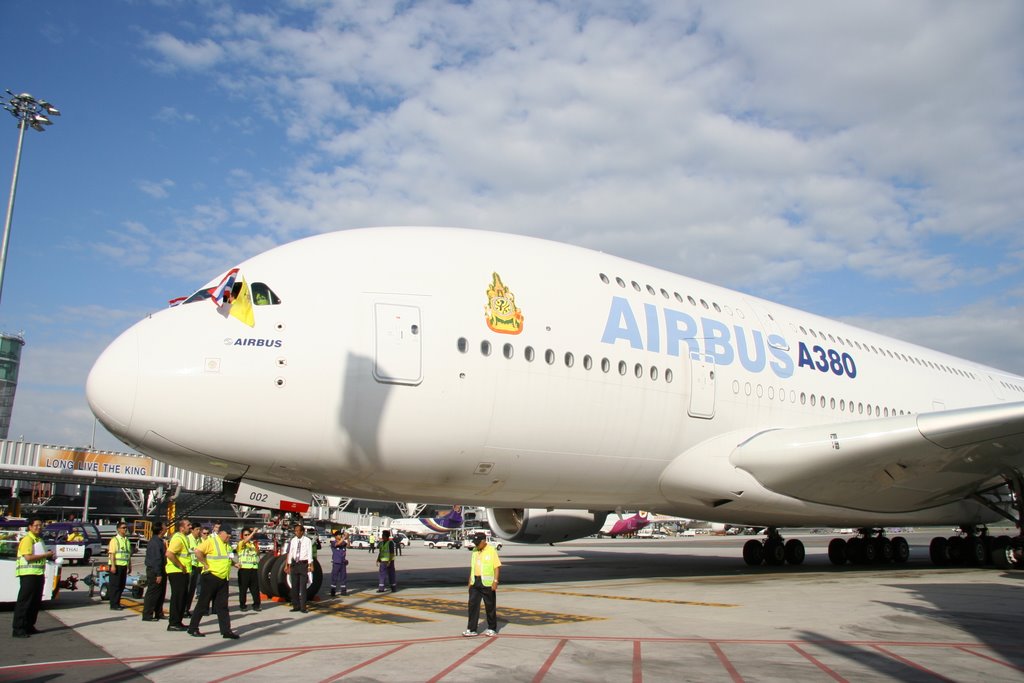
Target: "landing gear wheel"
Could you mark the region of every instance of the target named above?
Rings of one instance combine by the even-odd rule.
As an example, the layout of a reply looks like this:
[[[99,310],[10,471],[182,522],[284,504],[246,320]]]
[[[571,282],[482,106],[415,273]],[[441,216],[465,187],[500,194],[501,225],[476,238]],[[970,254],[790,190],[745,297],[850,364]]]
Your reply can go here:
[[[270,554],[265,554],[260,558],[257,577],[258,581],[258,590],[269,598],[277,597],[273,590],[270,578],[271,565],[277,556]]]
[[[838,566],[845,565],[847,561],[847,542],[841,538],[833,538],[828,545],[828,556],[831,563]]]
[[[985,545],[983,539],[973,536],[963,539],[963,558],[966,563],[972,565],[984,565],[988,554],[985,549]]]
[[[897,537],[892,540],[892,558],[895,563],[904,563],[908,561],[910,554],[909,542],[903,537]]]
[[[788,564],[795,565],[801,565],[804,561],[806,555],[804,545],[799,539],[791,539],[785,543],[784,550],[785,560]]]
[[[760,566],[764,561],[765,554],[762,542],[757,540],[751,539],[744,544],[743,551],[743,557],[746,564],[750,566]]]
[[[875,548],[878,562],[886,564],[892,562],[894,553],[892,541],[885,537],[880,536],[872,541]]]
[[[779,566],[784,564],[786,558],[785,547],[781,539],[775,538],[771,538],[764,543],[765,564],[772,566]]]
[[[108,587],[109,586],[105,585],[100,588],[99,593],[99,597],[101,601],[108,601]]]
[[[854,537],[847,541],[846,546],[847,556],[851,564],[859,565],[860,564],[864,564],[866,561],[864,557],[863,547],[865,544],[865,539],[861,537]]]
[[[966,545],[963,538],[959,536],[952,536],[947,538],[947,544],[949,560],[950,564],[958,565],[964,563],[966,556]]]
[[[950,559],[949,545],[947,539],[943,537],[934,537],[930,543],[929,550],[929,555],[933,564],[939,566],[944,566],[950,564]]]

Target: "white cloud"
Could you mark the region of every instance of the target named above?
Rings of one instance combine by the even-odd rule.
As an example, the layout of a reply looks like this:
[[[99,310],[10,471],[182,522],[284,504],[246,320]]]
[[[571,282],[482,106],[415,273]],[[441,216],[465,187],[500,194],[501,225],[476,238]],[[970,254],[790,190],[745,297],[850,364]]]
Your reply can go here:
[[[192,70],[201,70],[206,69],[218,63],[223,56],[223,49],[209,37],[196,42],[189,42],[173,36],[165,32],[147,36],[147,45],[163,58],[162,66],[169,68],[177,67]]]
[[[163,179],[158,181],[141,180],[137,181],[137,185],[142,192],[156,199],[165,199],[170,195],[169,190],[175,186],[174,181],[167,179]]]

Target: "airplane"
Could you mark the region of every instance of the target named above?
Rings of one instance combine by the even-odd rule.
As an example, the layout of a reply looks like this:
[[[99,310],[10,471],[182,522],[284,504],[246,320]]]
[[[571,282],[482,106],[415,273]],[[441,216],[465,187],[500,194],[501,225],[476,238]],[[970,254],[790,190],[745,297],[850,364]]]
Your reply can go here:
[[[392,520],[391,525],[392,530],[400,531],[408,535],[423,536],[433,533],[449,533],[463,528],[463,518],[460,505],[456,505],[449,510],[440,513],[435,517],[403,518]]]
[[[598,535],[605,535],[615,537],[622,535],[632,535],[651,524],[650,515],[645,511],[639,511],[630,517],[624,518],[620,515],[608,515],[605,522],[599,530]]]
[[[1024,378],[841,322],[593,250],[524,236],[455,228],[395,227],[356,229],[310,236],[244,260],[171,307],[153,313],[128,329],[101,353],[87,379],[87,398],[99,422],[127,445],[164,462],[224,478],[226,495],[237,503],[297,512],[308,509],[311,492],[375,500],[459,501],[486,508],[491,531],[508,542],[555,543],[595,534],[613,510],[632,509],[765,529],[765,538],[748,541],[742,554],[749,565],[800,564],[806,555],[800,539],[783,539],[779,527],[854,527],[861,535],[829,543],[831,562],[907,561],[909,545],[903,537],[888,538],[885,527],[956,525],[961,533],[931,540],[933,562],[1020,562],[1021,536],[990,538],[985,525],[1005,518],[1020,526],[1024,497]]]

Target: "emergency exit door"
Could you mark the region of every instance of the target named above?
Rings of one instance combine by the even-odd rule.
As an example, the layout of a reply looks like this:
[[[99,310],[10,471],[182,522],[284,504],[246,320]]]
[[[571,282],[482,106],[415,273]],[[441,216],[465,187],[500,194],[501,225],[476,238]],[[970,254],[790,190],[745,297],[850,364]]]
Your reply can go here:
[[[420,309],[416,306],[376,302],[375,307],[375,344],[374,377],[381,382],[411,385],[419,384],[422,380],[422,362],[420,332]]]
[[[690,403],[688,414],[693,417],[709,419],[714,416],[715,408],[716,383],[715,376],[716,367],[712,357],[694,353],[690,356],[691,386]]]

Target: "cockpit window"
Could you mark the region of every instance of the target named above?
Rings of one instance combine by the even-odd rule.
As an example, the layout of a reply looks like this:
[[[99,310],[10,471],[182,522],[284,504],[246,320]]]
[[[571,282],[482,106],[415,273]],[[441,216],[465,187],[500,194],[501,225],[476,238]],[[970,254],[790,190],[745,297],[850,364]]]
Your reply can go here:
[[[277,305],[281,303],[280,298],[265,284],[260,282],[256,282],[251,285],[253,303],[258,306],[263,305]]]

